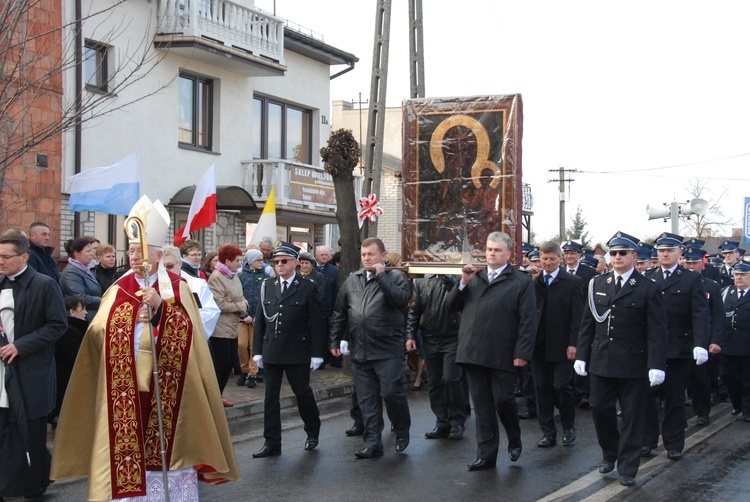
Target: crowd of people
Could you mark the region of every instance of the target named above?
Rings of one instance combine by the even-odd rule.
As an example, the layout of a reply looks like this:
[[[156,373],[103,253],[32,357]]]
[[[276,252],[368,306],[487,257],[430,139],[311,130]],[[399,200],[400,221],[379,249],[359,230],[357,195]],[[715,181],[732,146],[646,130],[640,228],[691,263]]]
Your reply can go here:
[[[622,486],[634,486],[641,457],[652,456],[661,436],[670,461],[682,458],[685,445],[686,406],[692,404],[699,426],[709,425],[711,405],[729,398],[734,414],[750,423],[750,302],[745,297],[750,271],[738,242],[724,241],[718,257],[709,258],[701,240],[664,233],[650,245],[620,231],[610,239],[604,259],[572,241],[525,245],[521,267],[510,264],[515,242],[506,234],[494,231],[487,236],[484,263],[465,266],[459,275],[430,275],[410,281],[379,238],[365,239],[360,247],[362,267],[341,281],[333,250],[321,244],[312,253],[268,237],[244,249],[229,243],[205,255],[202,243],[188,238],[180,247],[163,246],[170,220],[160,202],[143,201],[148,243],[130,238],[127,263],[118,268],[114,247],[89,236],[66,241],[67,264],[62,271],[53,257],[52,230],[42,222],[33,223],[26,233],[11,230],[0,236],[0,319],[2,323],[0,379],[0,496],[40,496],[51,478],[89,475],[89,498],[97,500],[143,496],[174,488],[197,495],[197,481],[218,482],[239,479],[223,408],[234,405],[220,396],[231,379],[250,390],[264,382],[264,445],[253,458],[281,455],[282,445],[279,396],[284,373],[291,386],[306,433],[305,451],[318,447],[321,419],[310,384],[310,372],[351,359],[354,378],[350,436],[362,435],[362,447],[353,453],[358,460],[383,456],[384,406],[395,436],[394,451],[404,453],[410,442],[411,416],[402,383],[405,354],[414,354],[419,390],[425,374],[435,426],[424,438],[462,440],[471,402],[476,418],[476,458],[467,465],[472,472],[496,467],[500,448],[500,423],[506,433],[508,457],[514,462],[522,456],[521,419],[537,419],[542,436],[536,446],[549,449],[559,442],[554,409],[559,409],[562,446],[576,443],[575,408],[591,410],[602,455],[599,472],[605,474],[617,469]],[[58,429],[52,457],[45,447],[47,423]],[[526,410],[519,410],[516,397],[525,396]],[[90,469],[98,460],[108,468]]]

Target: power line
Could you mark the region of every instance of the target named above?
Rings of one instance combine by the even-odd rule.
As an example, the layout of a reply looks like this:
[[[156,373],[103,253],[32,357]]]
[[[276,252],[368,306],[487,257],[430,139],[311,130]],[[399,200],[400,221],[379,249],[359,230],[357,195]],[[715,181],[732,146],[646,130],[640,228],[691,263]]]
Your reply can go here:
[[[677,164],[673,165],[656,167],[637,169],[628,169],[628,171],[588,171],[578,170],[583,173],[608,174],[628,173],[660,170],[691,166],[734,159],[746,156],[750,156],[750,152],[746,153],[709,160],[698,161],[691,163]]]

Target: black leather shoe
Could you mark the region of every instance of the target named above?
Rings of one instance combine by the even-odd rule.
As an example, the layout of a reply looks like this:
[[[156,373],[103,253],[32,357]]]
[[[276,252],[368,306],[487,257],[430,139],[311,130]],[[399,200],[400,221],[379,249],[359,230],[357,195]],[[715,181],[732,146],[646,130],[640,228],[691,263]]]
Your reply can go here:
[[[668,459],[673,460],[679,460],[683,457],[683,453],[679,451],[675,450],[668,450],[667,455]]]
[[[345,433],[348,436],[358,436],[363,435],[364,430],[363,426],[354,425],[352,428],[346,430]]]
[[[599,463],[599,467],[598,470],[600,474],[605,474],[609,473],[613,471],[615,467],[615,461],[611,462],[604,460]]]
[[[537,414],[527,411],[523,411],[518,413],[518,417],[521,419],[533,419],[537,418]]]
[[[468,465],[468,469],[471,471],[477,471],[496,467],[496,461],[493,460],[477,459]]]
[[[575,429],[572,428],[563,432],[562,440],[562,444],[568,446],[566,445],[571,445],[575,442],[576,438],[576,434]]]
[[[304,450],[309,451],[315,449],[318,445],[318,436],[316,435],[311,435],[307,437],[307,438],[304,445]]]
[[[425,438],[432,439],[445,438],[449,436],[451,430],[439,427],[435,427],[432,431],[425,433]]]
[[[577,405],[580,409],[585,410],[590,410],[591,408],[590,404],[588,399],[584,398],[582,398],[578,403]]]
[[[253,458],[263,458],[273,456],[278,456],[282,453],[280,448],[275,448],[265,445],[260,450],[252,454]]]
[[[408,447],[410,440],[409,436],[405,436],[407,437],[397,437],[397,438],[395,442],[395,450],[398,454],[402,452]]]
[[[556,438],[553,436],[549,435],[545,435],[538,443],[538,447],[544,448],[549,447],[555,446],[556,444]]]
[[[239,386],[245,385],[247,378],[247,374],[245,373],[241,373],[243,374],[240,374],[236,381],[236,385]]]
[[[622,486],[631,487],[635,486],[635,478],[634,478],[630,476],[623,475],[621,476],[620,477],[619,482]]]
[[[456,425],[451,428],[451,429],[449,433],[448,438],[453,440],[462,439],[464,435],[464,426],[462,425]]]
[[[256,382],[256,378],[253,376],[249,376],[246,380],[245,384],[247,388],[256,388],[257,386]]]
[[[355,451],[355,456],[359,459],[367,459],[382,456],[383,454],[383,450],[379,450],[367,447]]]
[[[522,452],[522,447],[520,446],[518,447],[512,448],[508,447],[508,453],[509,457],[512,462],[516,462],[520,457]]]
[[[742,413],[740,409],[736,409],[736,408],[732,410],[731,415],[735,416],[740,414]]]
[[[640,456],[643,457],[651,457],[652,455],[652,448],[647,446],[645,446],[641,448]]]
[[[702,426],[708,426],[710,423],[710,419],[708,415],[702,415],[704,416],[699,416],[697,420],[697,425]]]

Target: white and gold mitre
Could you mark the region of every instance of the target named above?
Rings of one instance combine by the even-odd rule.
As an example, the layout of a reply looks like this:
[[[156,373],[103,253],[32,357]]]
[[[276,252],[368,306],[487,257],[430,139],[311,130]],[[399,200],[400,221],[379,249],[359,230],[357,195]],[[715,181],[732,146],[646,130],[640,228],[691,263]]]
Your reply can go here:
[[[155,246],[159,247],[163,246],[167,237],[169,231],[170,219],[169,214],[165,207],[158,199],[152,202],[147,195],[143,195],[133,207],[129,213],[129,217],[138,217],[143,221],[145,228],[147,243],[150,246]],[[130,242],[140,243],[139,239],[130,239]]]

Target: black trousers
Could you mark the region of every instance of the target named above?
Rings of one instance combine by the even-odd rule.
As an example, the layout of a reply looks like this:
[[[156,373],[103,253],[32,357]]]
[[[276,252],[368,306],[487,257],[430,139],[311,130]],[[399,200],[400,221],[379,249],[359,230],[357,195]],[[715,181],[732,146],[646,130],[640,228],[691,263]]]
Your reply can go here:
[[[740,410],[745,418],[750,418],[750,356],[732,356],[722,355],[723,367],[723,380],[727,388],[732,404],[735,409]]]
[[[265,444],[272,448],[281,448],[281,439],[280,392],[284,372],[297,400],[298,411],[304,423],[304,429],[309,436],[318,437],[321,423],[318,409],[310,383],[310,364],[293,364],[283,365],[264,363],[265,396],[264,401],[264,432]]]
[[[466,418],[466,400],[463,389],[462,376],[463,372],[460,366],[456,365],[457,338],[434,338],[424,337],[426,369],[429,376],[428,387],[431,408],[436,417],[436,427],[449,430],[452,426],[464,426]]]
[[[693,402],[693,410],[696,416],[707,416],[710,414],[711,402],[711,380],[714,373],[717,360],[717,355],[710,355],[707,362],[699,366],[694,364],[691,366],[689,382],[690,395]]]
[[[209,343],[215,371],[219,387],[222,394],[234,365],[234,358],[238,358],[238,342],[236,337],[232,339],[211,337]]]
[[[27,496],[47,488],[50,483],[49,479],[51,460],[51,456],[46,446],[47,432],[47,416],[26,422],[29,434],[29,453],[31,461],[31,466],[27,463],[26,447],[22,441],[17,422],[11,420],[11,411],[7,408],[0,408],[0,497]]]
[[[403,358],[361,362],[352,361],[356,393],[363,420],[364,427],[363,446],[377,450],[383,451],[382,434],[384,424],[382,412],[384,400],[387,413],[397,437],[408,437],[411,423],[410,414],[407,398],[401,384],[401,379],[403,371]]]
[[[575,397],[573,387],[573,363],[569,361],[561,362],[549,362],[533,360],[532,365],[533,377],[536,389],[538,419],[543,435],[555,437],[557,432],[554,420],[554,408],[557,407],[560,411],[560,418],[563,431],[574,428],[575,422]]]
[[[666,403],[663,419],[661,423],[661,433],[666,451],[673,450],[683,452],[685,440],[685,393],[689,379],[691,368],[696,362],[692,359],[668,359],[666,368],[665,381],[659,386],[651,388],[644,406],[646,410],[643,446],[651,447],[658,444],[659,428],[658,407],[660,398],[664,399]]]
[[[508,440],[508,448],[522,447],[520,424],[514,390],[516,372],[498,370],[474,365],[465,365],[464,369],[468,377],[469,387],[475,410],[477,435],[477,459],[496,461],[499,449],[499,432],[498,415],[505,430]]]
[[[610,462],[617,462],[617,470],[620,475],[635,477],[639,468],[641,448],[643,444],[643,432],[645,417],[645,409],[643,405],[648,395],[649,384],[646,378],[629,379],[604,377],[590,374],[590,404],[598,441],[603,453],[603,460]],[[616,406],[618,400],[622,411],[622,426],[618,431],[618,420]]]

